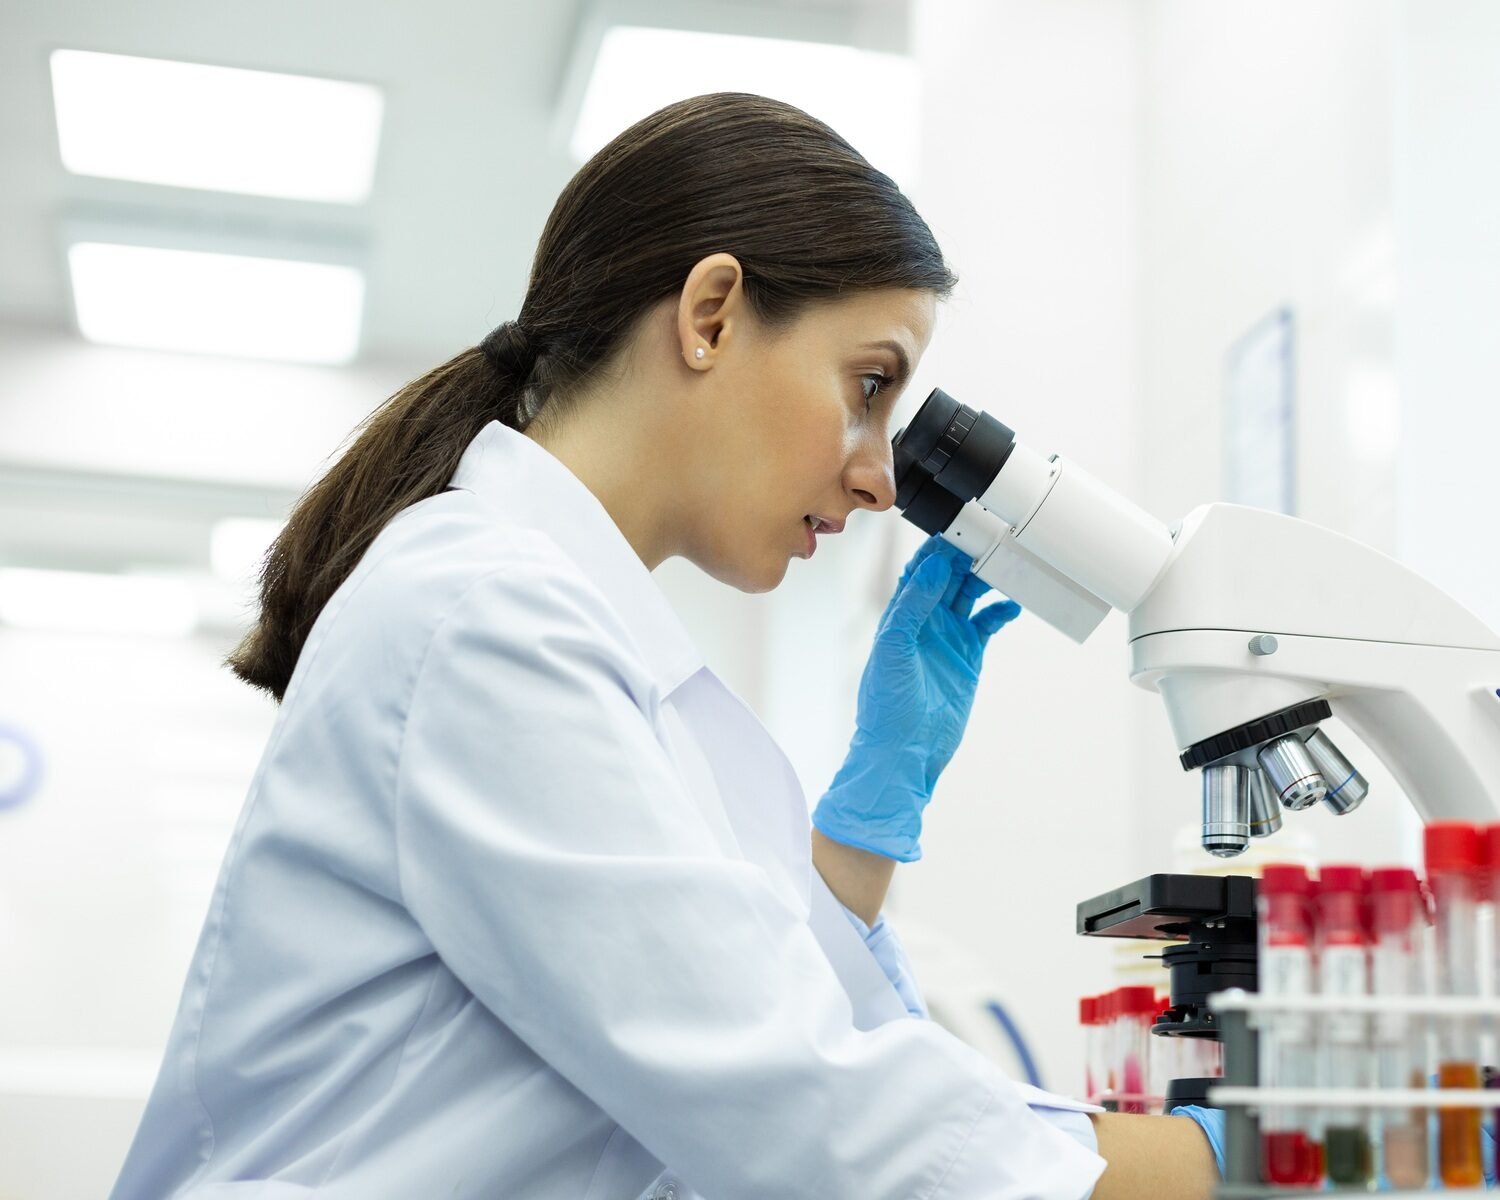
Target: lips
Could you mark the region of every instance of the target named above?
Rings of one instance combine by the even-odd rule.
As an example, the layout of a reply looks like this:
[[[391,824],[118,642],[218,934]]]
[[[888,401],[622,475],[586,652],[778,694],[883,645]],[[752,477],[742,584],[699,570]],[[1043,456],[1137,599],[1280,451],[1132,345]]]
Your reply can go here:
[[[843,530],[845,523],[844,519],[834,519],[822,517],[815,514],[806,514],[803,519],[807,546],[806,557],[810,558],[816,549],[818,534],[836,534]]]

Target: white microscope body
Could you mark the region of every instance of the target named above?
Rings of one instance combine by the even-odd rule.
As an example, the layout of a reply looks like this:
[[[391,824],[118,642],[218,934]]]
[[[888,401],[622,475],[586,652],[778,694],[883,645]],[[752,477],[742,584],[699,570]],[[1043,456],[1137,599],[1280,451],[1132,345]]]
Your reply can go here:
[[[1367,546],[1306,521],[1236,505],[1213,504],[1196,509],[1184,520],[1159,579],[1130,614],[1131,678],[1162,695],[1176,741],[1184,748],[1272,712],[1311,700],[1324,699],[1386,765],[1424,820],[1500,821],[1500,638],[1449,596],[1405,566]]]
[[[1317,725],[1331,714],[1344,720],[1384,762],[1425,821],[1500,822],[1500,638],[1453,599],[1395,559],[1305,520],[1222,502],[1195,509],[1172,531],[1073,463],[1029,451],[1007,427],[935,390],[909,427],[895,438],[900,503],[909,519],[969,553],[976,574],[1076,641],[1084,641],[1112,607],[1128,614],[1132,681],[1161,695],[1186,768],[1204,771],[1204,848],[1225,857],[1280,826],[1280,808],[1301,808],[1321,800],[1339,814],[1356,808],[1369,789]]]

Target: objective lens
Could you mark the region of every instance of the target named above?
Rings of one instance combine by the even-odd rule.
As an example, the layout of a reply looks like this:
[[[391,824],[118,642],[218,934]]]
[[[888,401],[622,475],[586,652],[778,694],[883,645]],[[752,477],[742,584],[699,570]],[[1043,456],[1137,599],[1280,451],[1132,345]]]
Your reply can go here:
[[[1302,741],[1293,734],[1275,739],[1263,746],[1258,753],[1257,758],[1271,788],[1285,808],[1296,811],[1306,808],[1324,797],[1328,791],[1328,785],[1318,770]]]
[[[1312,761],[1325,780],[1329,789],[1322,802],[1338,815],[1346,815],[1361,804],[1370,791],[1368,783],[1323,731],[1318,728],[1304,745]]]
[[[1230,763],[1204,767],[1202,772],[1203,806],[1201,843],[1205,850],[1218,857],[1232,857],[1241,853],[1248,847],[1250,835],[1250,770]]]
[[[1279,804],[1275,795],[1270,791],[1263,772],[1253,769],[1249,786],[1249,830],[1252,837],[1261,838],[1270,836],[1279,830],[1283,823]]]

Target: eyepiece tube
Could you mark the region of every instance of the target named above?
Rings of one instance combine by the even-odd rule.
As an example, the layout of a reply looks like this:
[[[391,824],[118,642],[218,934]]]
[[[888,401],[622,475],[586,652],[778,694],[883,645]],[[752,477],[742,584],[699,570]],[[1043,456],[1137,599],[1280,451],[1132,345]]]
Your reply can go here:
[[[1019,445],[1012,429],[935,388],[910,423],[892,439],[898,503],[906,517],[930,533],[946,534],[964,505],[975,501],[1007,528],[1011,545],[1107,605],[1128,613],[1146,596],[1170,556],[1173,544],[1168,528],[1078,466]],[[948,492],[958,503],[945,499],[940,492]]]

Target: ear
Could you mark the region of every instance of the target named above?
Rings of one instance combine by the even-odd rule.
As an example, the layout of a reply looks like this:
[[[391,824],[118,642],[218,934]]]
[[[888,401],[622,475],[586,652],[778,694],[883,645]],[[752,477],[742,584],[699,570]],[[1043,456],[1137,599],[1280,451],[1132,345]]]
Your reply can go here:
[[[696,370],[707,370],[727,340],[733,337],[745,314],[745,299],[742,268],[734,256],[721,252],[705,257],[692,268],[679,297],[677,316],[677,330],[682,356],[689,367]],[[696,352],[701,349],[705,353],[700,357]]]

